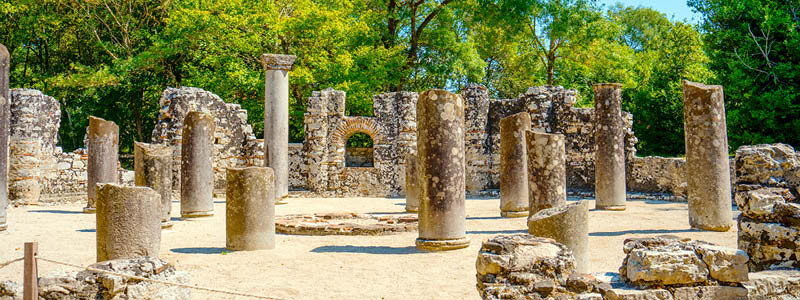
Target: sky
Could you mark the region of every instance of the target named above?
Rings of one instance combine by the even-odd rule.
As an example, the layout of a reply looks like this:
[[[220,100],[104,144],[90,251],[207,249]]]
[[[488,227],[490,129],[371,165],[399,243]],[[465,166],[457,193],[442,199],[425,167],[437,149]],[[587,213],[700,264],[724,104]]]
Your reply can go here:
[[[689,7],[686,0],[598,0],[598,3],[605,4],[605,7],[609,7],[619,2],[624,5],[637,7],[638,6],[649,7],[666,14],[670,20],[682,20],[687,19],[689,23],[696,24],[701,22],[701,15],[692,11],[692,8]]]

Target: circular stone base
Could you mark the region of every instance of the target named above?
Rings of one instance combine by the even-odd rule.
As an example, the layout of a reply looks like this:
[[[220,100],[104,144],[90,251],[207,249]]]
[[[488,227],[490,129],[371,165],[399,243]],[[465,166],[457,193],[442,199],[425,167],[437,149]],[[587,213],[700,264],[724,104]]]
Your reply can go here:
[[[406,207],[405,211],[411,213],[418,213],[418,208],[412,208]]]
[[[444,240],[429,240],[418,238],[416,240],[416,247],[421,250],[428,251],[443,251],[460,249],[465,248],[469,246],[470,242],[468,238],[465,237],[460,239]]]
[[[624,211],[626,210],[626,206],[624,205],[620,205],[622,206],[596,206],[595,209],[598,210],[619,211]]]
[[[505,218],[514,218],[527,217],[529,216],[529,212],[527,211],[501,211],[501,216]]]
[[[386,235],[417,230],[418,218],[412,215],[404,216],[376,216],[368,214],[350,213],[327,213],[323,214],[307,214],[276,216],[276,232],[279,233],[295,235],[362,235],[369,236]]]
[[[168,229],[173,227],[174,223],[170,221],[165,221],[167,222],[161,222],[161,228],[164,229]]]
[[[84,213],[91,214],[95,214],[96,212],[96,208],[92,207],[85,207],[83,210]]]
[[[205,211],[203,212],[188,212],[186,213],[182,212],[181,214],[181,218],[186,219],[197,218],[210,217],[214,215],[214,211]]]

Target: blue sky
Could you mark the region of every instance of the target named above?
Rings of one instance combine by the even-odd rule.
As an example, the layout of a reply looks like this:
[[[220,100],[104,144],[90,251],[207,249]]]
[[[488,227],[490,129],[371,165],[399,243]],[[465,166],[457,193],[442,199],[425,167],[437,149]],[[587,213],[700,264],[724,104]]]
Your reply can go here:
[[[607,8],[618,2],[628,6],[638,6],[649,7],[666,14],[670,20],[689,20],[689,23],[695,24],[701,21],[701,15],[693,12],[691,8],[687,5],[686,0],[609,0],[598,0],[598,3],[604,4]]]

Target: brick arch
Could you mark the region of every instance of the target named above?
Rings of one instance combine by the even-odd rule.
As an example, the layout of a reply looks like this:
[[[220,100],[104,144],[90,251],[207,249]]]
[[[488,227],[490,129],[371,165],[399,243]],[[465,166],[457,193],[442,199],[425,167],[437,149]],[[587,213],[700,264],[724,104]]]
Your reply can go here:
[[[332,142],[336,145],[344,146],[348,138],[352,135],[360,132],[369,135],[373,141],[373,145],[376,145],[385,143],[385,138],[380,126],[378,124],[373,117],[347,117],[344,122],[337,127],[332,136]]]

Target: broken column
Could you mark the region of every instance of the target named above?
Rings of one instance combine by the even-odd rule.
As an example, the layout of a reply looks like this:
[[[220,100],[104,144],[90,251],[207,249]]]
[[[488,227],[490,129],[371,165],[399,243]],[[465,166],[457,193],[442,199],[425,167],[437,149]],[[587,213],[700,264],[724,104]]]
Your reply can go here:
[[[135,185],[149,187],[158,192],[161,198],[161,216],[162,228],[168,228],[173,226],[170,220],[172,201],[172,150],[168,145],[134,142],[134,155]]]
[[[42,187],[41,182],[41,156],[42,146],[40,140],[36,138],[19,137],[15,136],[9,140],[8,197],[11,202],[28,205],[37,203],[40,196]]]
[[[228,168],[226,174],[226,247],[231,250],[245,251],[275,248],[275,225],[274,174],[271,168],[257,167],[249,167],[247,168]]]
[[[500,208],[502,217],[525,217],[529,215],[529,201],[527,159],[526,142],[525,131],[531,129],[531,120],[530,115],[526,112],[521,112],[500,120],[500,159],[501,163],[500,176]]]
[[[405,184],[406,204],[405,208],[407,212],[418,212],[419,208],[419,195],[420,191],[419,180],[420,175],[417,163],[418,158],[416,154],[410,153],[405,156]]]
[[[200,112],[192,111],[185,116],[182,136],[181,167],[181,217],[186,218],[207,217],[214,215],[213,198],[214,179],[213,168],[213,143],[214,121],[211,115]]]
[[[91,116],[89,118],[88,138],[87,187],[88,200],[87,207],[83,208],[85,213],[94,213],[96,200],[96,184],[101,183],[118,183],[118,146],[119,128],[114,122]]]
[[[96,228],[97,258],[98,262],[116,259],[143,257],[158,257],[160,248],[161,232],[161,206],[159,193],[148,187],[124,186],[114,183],[108,184],[98,184],[97,193]]]
[[[433,251],[450,250],[467,247],[470,243],[466,236],[465,187],[465,176],[464,103],[460,95],[453,94],[443,90],[428,90],[419,95],[417,106],[418,138],[417,165],[420,178],[419,238],[415,241],[418,249]]]
[[[687,193],[689,212],[689,222],[691,227],[704,230],[719,231],[728,231],[732,225],[731,190],[730,170],[723,91],[722,86],[711,86],[683,80],[684,106],[684,121],[686,156]]]
[[[573,253],[576,263],[576,268],[579,273],[588,273],[589,269],[588,262],[588,201],[581,201],[542,210],[530,216],[528,220],[528,233],[535,236],[550,238],[567,246]]]
[[[0,44],[0,231],[6,230],[7,226],[7,215],[6,208],[8,204],[8,183],[7,179],[8,161],[8,144],[9,140],[10,96],[9,84],[10,62],[10,55],[7,49],[4,45]]]
[[[526,130],[528,180],[530,216],[536,213],[540,210],[564,205],[566,202],[566,169],[565,146],[564,136],[560,134],[550,134],[537,132]]]
[[[594,135],[596,147],[595,152],[595,193],[596,197],[595,208],[603,210],[625,210],[626,206],[625,159],[624,128],[621,106],[621,84],[617,83],[594,84],[595,99],[594,128]]]
[[[288,132],[289,120],[288,100],[289,102],[288,73],[297,57],[292,55],[264,54],[262,58],[264,68],[266,73],[265,80],[264,136],[265,158],[266,162],[264,166],[272,168],[275,176],[275,197],[278,202],[288,195],[288,146],[289,136]]]

